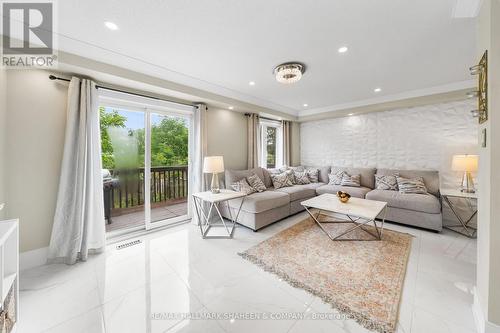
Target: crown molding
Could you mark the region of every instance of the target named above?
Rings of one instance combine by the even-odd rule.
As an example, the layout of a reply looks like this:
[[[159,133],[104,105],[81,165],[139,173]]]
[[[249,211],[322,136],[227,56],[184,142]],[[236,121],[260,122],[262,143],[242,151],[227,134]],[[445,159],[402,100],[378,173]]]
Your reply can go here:
[[[452,92],[461,91],[465,89],[469,89],[475,87],[477,83],[476,80],[466,80],[444,85],[421,89],[390,95],[382,96],[375,98],[341,104],[306,110],[299,111],[298,115],[299,119],[305,119],[311,116],[318,116],[323,114],[332,116],[336,113],[343,116],[345,115],[340,111],[351,110],[372,105],[384,104],[393,102],[418,98],[434,95],[444,94]]]

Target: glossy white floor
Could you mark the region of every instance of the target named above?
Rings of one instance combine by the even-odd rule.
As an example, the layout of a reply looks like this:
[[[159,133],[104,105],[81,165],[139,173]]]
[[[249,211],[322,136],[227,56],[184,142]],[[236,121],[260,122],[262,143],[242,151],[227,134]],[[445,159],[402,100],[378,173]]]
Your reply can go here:
[[[273,275],[240,258],[236,253],[242,251],[305,218],[304,212],[255,233],[243,227],[236,228],[234,240],[203,240],[194,224],[187,224],[141,237],[143,243],[117,251],[116,244],[109,246],[106,253],[74,266],[58,265],[45,266],[22,272],[20,283],[20,332],[175,332],[368,332],[354,322],[340,318],[325,320],[232,320],[220,317],[216,320],[200,320],[184,319],[169,313],[291,313],[295,314],[336,313],[329,306],[304,291],[293,288]],[[440,234],[389,224],[388,228],[410,233],[415,236],[412,247],[400,310],[399,332],[425,333],[440,332],[466,333],[475,331],[471,309],[472,297],[471,291],[475,281],[476,242],[449,231]]]

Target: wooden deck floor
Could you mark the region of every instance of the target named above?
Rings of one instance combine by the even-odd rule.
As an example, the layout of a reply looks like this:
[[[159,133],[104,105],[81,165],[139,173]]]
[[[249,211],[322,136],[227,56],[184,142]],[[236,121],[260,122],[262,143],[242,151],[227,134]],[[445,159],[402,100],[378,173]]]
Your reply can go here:
[[[106,223],[106,232],[124,229],[137,226],[144,225],[145,222],[144,211],[135,212],[113,217],[112,218],[112,223],[110,224]],[[159,221],[179,216],[187,215],[187,202],[170,205],[161,207],[153,208],[151,211],[151,219],[154,223],[154,221]]]

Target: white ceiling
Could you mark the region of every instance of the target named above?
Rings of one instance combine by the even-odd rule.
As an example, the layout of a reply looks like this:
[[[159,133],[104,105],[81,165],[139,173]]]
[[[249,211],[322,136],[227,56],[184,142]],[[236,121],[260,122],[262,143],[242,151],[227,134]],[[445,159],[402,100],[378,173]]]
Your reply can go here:
[[[65,0],[58,2],[58,46],[61,50],[209,91],[225,96],[296,115],[335,110],[342,106],[357,105],[364,101],[389,100],[393,97],[463,88],[471,79],[467,69],[475,62],[475,18],[452,18],[456,0],[319,0],[301,1],[279,0],[197,0],[142,0]],[[277,64],[294,60],[306,63],[307,70],[301,81],[293,85],[278,84],[271,73]],[[113,21],[120,29],[112,32],[104,26],[104,21]],[[349,48],[347,53],[339,54],[336,49],[345,45]],[[377,87],[383,88],[379,94],[372,91]],[[249,86],[248,81],[256,81],[256,86]]]

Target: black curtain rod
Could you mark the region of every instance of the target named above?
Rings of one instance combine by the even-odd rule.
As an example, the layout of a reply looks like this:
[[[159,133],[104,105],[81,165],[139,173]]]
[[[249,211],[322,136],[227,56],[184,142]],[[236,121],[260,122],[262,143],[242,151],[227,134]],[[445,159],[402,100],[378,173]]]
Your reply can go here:
[[[111,91],[119,92],[137,96],[142,97],[148,98],[156,100],[164,101],[181,105],[189,106],[193,107],[197,107],[196,105],[185,103],[170,100],[166,99],[158,98],[158,97],[141,94],[127,91],[98,85],[96,85],[96,89],[103,89]],[[49,75],[49,79],[52,80],[59,80],[63,81],[70,82],[71,80],[55,76],[56,75]]]
[[[261,119],[273,121],[281,122],[281,120],[270,118],[262,116],[258,116],[260,115],[257,116]],[[251,113],[245,113],[244,115],[248,117],[251,116]]]

